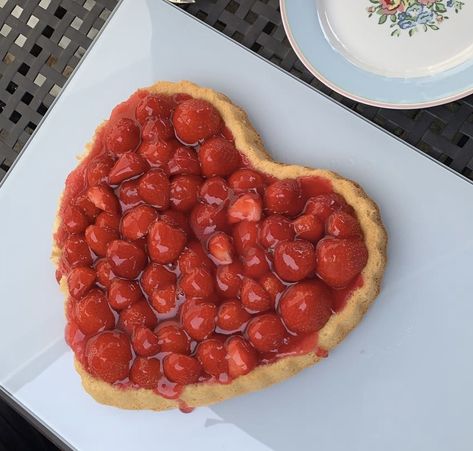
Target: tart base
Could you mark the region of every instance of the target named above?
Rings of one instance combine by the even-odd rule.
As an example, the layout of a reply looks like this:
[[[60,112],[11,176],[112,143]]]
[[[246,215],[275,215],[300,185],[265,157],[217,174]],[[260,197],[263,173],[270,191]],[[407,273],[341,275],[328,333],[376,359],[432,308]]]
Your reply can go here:
[[[358,184],[330,171],[274,162],[264,148],[261,138],[251,124],[246,113],[223,95],[211,89],[202,87],[187,81],[175,82],[159,82],[144,90],[153,93],[169,94],[184,93],[210,102],[220,113],[226,126],[233,134],[236,148],[247,157],[250,163],[255,169],[280,179],[295,178],[303,176],[319,176],[330,180],[333,186],[333,191],[340,194],[354,208],[365,237],[365,241],[368,251],[368,261],[361,274],[363,278],[363,285],[355,290],[347,300],[344,308],[339,312],[333,314],[325,326],[319,331],[317,347],[328,352],[344,339],[347,334],[360,322],[368,308],[379,293],[386,262],[387,235],[377,205],[367,195]],[[147,409],[159,411],[179,407],[183,404],[194,407],[212,404],[246,393],[259,390],[286,379],[321,360],[315,349],[307,354],[282,358],[276,362],[258,366],[248,374],[234,379],[230,384],[208,383],[201,383],[185,386],[179,399],[168,399],[149,389],[137,388],[121,388],[93,377],[76,358],[75,366],[81,377],[84,388],[94,399],[101,403],[127,409]],[[54,241],[52,256],[54,262],[57,266],[62,252]],[[61,280],[61,288],[67,297],[67,282],[65,276]],[[80,159],[84,160],[93,145],[89,144]],[[57,216],[55,226],[56,230],[60,220]]]

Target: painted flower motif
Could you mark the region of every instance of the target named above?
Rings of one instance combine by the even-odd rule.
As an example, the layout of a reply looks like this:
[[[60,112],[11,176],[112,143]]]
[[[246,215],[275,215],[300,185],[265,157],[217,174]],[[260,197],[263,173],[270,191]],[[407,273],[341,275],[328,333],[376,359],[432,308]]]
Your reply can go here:
[[[388,15],[392,15],[397,13],[398,12],[404,11],[404,4],[403,0],[380,0],[380,4],[382,5],[382,10],[384,14]]]
[[[431,22],[434,18],[434,13],[430,10],[426,8],[418,14],[417,19],[417,23],[422,24],[426,24]]]
[[[406,15],[410,17],[414,20],[418,19],[417,18],[424,10],[425,9],[423,5],[419,4],[416,4],[409,6],[406,11]]]
[[[391,36],[399,37],[403,30],[408,30],[409,37],[419,31],[439,30],[439,25],[449,19],[448,12],[460,13],[465,3],[459,0],[369,0],[371,5],[367,7],[368,17],[378,17],[378,24],[382,25],[388,22],[391,32]]]

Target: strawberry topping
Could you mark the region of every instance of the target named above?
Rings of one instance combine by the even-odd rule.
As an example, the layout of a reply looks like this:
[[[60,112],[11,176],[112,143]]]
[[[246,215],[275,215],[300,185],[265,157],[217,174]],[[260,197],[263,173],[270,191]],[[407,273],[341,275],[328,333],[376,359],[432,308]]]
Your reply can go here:
[[[199,383],[228,383],[264,365],[289,355],[317,352],[317,337],[328,322],[344,308],[346,299],[363,284],[363,272],[369,256],[362,228],[354,210],[337,190],[336,183],[317,175],[281,180],[252,167],[225,125],[220,113],[211,103],[182,94],[171,96],[141,91],[114,110],[110,119],[98,132],[93,149],[68,180],[60,211],[60,223],[56,240],[61,251],[58,281],[64,276],[68,287],[66,340],[90,375],[109,383],[151,390],[169,397],[178,397],[184,385]]]

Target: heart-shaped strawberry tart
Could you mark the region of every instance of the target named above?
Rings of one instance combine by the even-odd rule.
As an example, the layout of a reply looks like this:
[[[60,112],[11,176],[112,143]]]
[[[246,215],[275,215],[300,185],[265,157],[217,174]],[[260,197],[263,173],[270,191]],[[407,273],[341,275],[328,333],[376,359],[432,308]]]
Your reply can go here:
[[[330,171],[279,164],[271,160],[244,112],[223,95],[187,82],[161,82],[137,92],[114,109],[109,120],[100,126],[76,169],[68,176],[61,200],[54,237],[53,259],[57,266],[57,278],[66,294],[66,340],[73,350],[84,387],[98,401],[124,408],[160,410],[177,407],[185,410],[263,388],[288,377],[320,360],[355,327],[378,293],[386,259],[386,235],[377,207],[358,185]]]

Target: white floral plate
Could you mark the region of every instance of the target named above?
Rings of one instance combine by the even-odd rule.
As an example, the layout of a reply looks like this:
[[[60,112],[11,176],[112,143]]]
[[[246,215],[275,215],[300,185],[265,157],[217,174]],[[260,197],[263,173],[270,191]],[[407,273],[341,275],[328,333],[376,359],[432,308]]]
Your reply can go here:
[[[328,0],[296,1],[280,0],[283,23],[290,42],[302,62],[314,75],[334,90],[357,101],[377,106],[403,109],[433,106],[451,101],[473,93],[473,33],[471,29],[473,18],[473,0]]]

